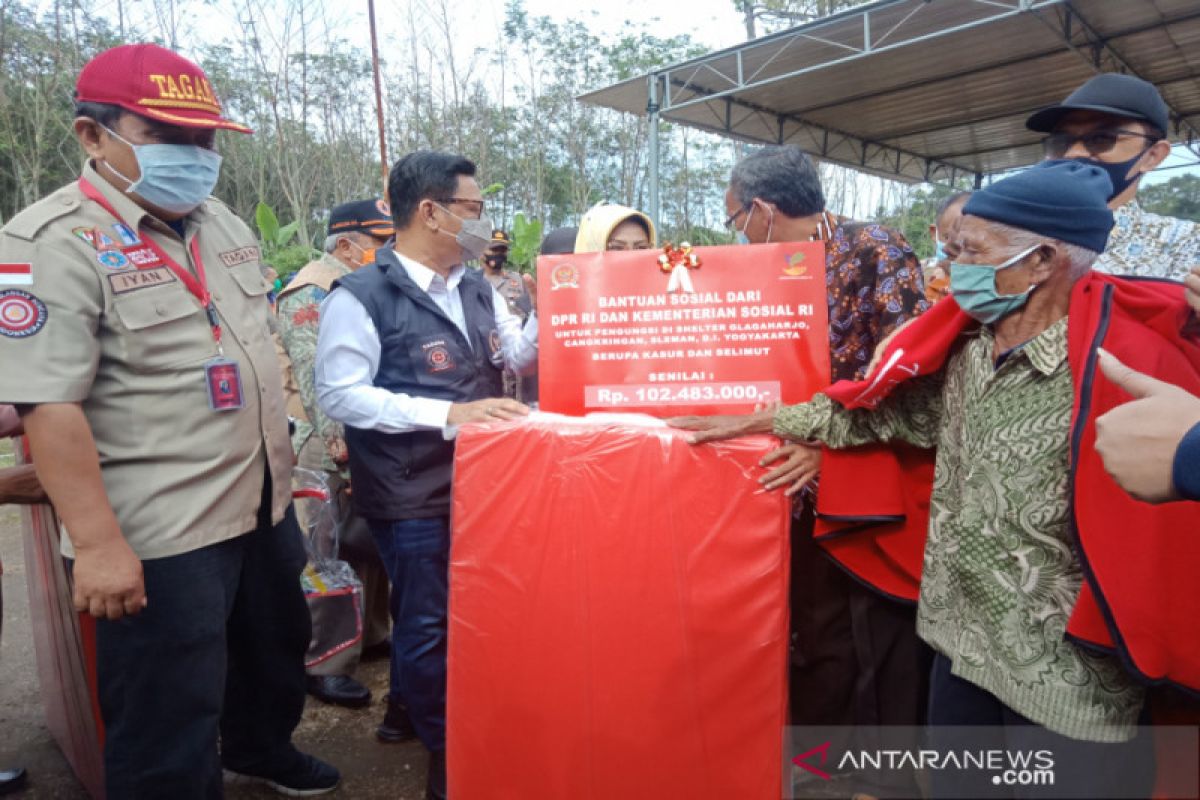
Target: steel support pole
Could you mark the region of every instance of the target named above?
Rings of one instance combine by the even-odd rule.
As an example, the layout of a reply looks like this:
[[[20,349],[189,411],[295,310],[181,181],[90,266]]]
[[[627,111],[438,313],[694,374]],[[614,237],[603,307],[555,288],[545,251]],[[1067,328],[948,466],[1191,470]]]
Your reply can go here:
[[[649,170],[649,207],[647,211],[656,228],[660,229],[660,200],[659,189],[660,167],[659,140],[659,117],[660,107],[658,97],[658,75],[652,73],[648,78],[648,95],[647,112],[649,120],[649,135],[648,148]]]

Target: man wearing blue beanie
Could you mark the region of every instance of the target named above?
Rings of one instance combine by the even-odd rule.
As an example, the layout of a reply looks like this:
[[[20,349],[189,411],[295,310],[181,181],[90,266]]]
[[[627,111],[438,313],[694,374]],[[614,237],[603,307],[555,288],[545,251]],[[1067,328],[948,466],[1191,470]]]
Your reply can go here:
[[[1200,347],[1179,331],[1188,314],[1182,285],[1115,278],[1091,270],[1112,229],[1111,180],[1103,168],[1076,162],[1047,162],[974,192],[946,252],[950,259],[952,295],[896,334],[866,381],[836,383],[806,403],[749,415],[688,420],[695,443],[766,431],[794,441],[818,441],[827,446],[817,511],[826,500],[848,527],[825,542],[828,553],[863,581],[894,596],[909,597],[897,573],[913,576],[918,635],[936,651],[930,684],[930,743],[940,752],[979,748],[1051,753],[1054,786],[1065,796],[1147,797],[1154,775],[1149,740],[1137,731],[1148,681],[1200,685],[1200,647],[1194,647],[1200,599],[1179,601],[1200,565],[1200,508],[1146,506],[1115,488],[1095,449],[1095,419],[1129,398],[1123,389],[1098,373],[1100,345],[1132,365],[1195,393],[1200,390]],[[987,770],[930,770],[935,798],[1012,797]],[[926,483],[887,525],[850,484]],[[889,442],[903,458],[868,462],[839,450]],[[913,446],[932,452],[933,479],[915,477]],[[928,517],[913,510],[928,501]],[[1130,576],[1155,576],[1149,585]]]

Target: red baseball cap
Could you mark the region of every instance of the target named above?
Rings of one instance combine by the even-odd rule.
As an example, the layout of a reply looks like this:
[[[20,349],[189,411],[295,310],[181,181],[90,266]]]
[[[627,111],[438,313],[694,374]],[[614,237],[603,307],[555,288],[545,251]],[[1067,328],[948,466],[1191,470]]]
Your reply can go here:
[[[220,128],[250,134],[252,129],[223,117],[221,106],[206,75],[200,67],[176,53],[154,44],[130,44],[109,49],[97,55],[82,68],[77,80],[75,100],[115,105],[133,113],[172,125],[209,129]]]

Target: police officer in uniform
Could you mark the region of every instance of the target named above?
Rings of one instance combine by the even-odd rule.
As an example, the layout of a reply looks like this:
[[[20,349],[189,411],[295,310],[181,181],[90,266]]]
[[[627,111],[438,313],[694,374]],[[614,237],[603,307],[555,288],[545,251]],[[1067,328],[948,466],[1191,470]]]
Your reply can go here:
[[[63,551],[72,560],[75,607],[97,617],[98,694],[105,731],[105,767],[108,800],[136,797],[211,798],[222,797],[222,778],[260,781],[284,793],[317,794],[337,787],[337,770],[295,749],[290,740],[305,703],[303,655],[309,640],[309,620],[298,577],[305,559],[290,501],[292,463],[279,373],[268,326],[267,290],[254,235],[228,208],[208,196],[217,180],[220,157],[213,148],[216,130],[250,131],[225,118],[206,75],[193,63],[156,45],[126,45],[99,54],[77,78],[75,132],[89,159],[80,178],[18,214],[0,232],[0,262],[6,265],[0,290],[0,402],[15,403],[22,416],[38,475],[67,530]]]
[[[349,450],[355,508],[369,523],[392,584],[393,649],[390,700],[404,703],[419,737],[431,753],[426,797],[445,798],[445,710],[450,488],[455,429],[463,423],[511,419],[529,413],[525,405],[503,396],[502,369],[507,367],[523,375],[536,369],[537,323],[535,314],[523,325],[479,271],[464,269],[464,262],[480,258],[492,235],[472,162],[459,156],[423,151],[407,155],[395,164],[389,176],[389,201],[395,227],[395,245],[377,250],[375,262],[339,279],[322,305],[316,364],[317,400],[328,416],[343,423]],[[532,280],[526,282],[535,301]]]
[[[521,273],[507,269],[510,241],[508,234],[502,228],[492,231],[491,241],[481,260],[482,272],[492,286],[508,304],[509,311],[524,323],[532,311],[532,302]],[[511,370],[504,370],[504,395],[527,404],[536,404],[538,396],[537,374],[518,376]]]

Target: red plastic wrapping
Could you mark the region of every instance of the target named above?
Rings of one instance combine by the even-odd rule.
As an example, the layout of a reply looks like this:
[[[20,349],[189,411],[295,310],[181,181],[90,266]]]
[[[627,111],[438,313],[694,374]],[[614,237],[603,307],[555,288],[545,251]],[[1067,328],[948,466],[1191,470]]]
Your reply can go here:
[[[96,691],[95,622],[88,614],[78,614],[73,608],[70,582],[60,551],[60,535],[58,519],[49,504],[23,507],[24,550],[34,648],[43,703],[48,727],[78,779],[92,798],[102,800],[104,796],[102,749],[103,735]],[[14,448],[20,464],[28,461],[24,440],[16,439]]]
[[[759,491],[757,462],[776,442],[765,435],[698,447],[687,444],[683,434],[646,418],[608,415],[608,423],[538,413],[522,421],[464,428],[459,436],[455,467],[450,578],[448,737],[449,794],[457,800],[545,800],[701,798],[749,800],[779,798],[786,699],[788,542],[786,500],[781,493]]]

